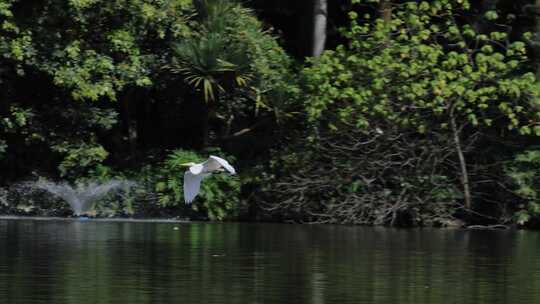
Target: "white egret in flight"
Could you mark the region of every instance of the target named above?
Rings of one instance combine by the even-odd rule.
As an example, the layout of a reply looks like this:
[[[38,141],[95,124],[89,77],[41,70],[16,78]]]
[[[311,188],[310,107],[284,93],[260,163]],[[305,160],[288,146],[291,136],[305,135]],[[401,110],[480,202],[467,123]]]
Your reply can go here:
[[[226,160],[216,156],[211,155],[205,162],[198,164],[191,162],[183,164],[181,165],[189,167],[184,174],[184,182],[183,186],[185,203],[188,204],[192,202],[199,192],[201,181],[206,177],[210,176],[214,172],[222,172],[226,170],[231,174],[235,174],[237,172],[235,170]]]

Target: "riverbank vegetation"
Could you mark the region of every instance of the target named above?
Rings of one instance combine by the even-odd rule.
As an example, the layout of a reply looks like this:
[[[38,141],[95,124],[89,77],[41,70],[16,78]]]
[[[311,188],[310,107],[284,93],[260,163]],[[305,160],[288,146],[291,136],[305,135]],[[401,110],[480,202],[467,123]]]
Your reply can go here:
[[[110,195],[95,206],[100,216],[174,216],[216,220],[254,220],[406,226],[446,226],[458,223],[536,226],[540,217],[540,105],[538,80],[540,7],[533,1],[484,1],[480,4],[462,0],[417,1],[361,0],[333,2],[315,1],[302,5],[260,1],[192,0],[151,1],[51,0],[36,2],[0,0],[0,188],[0,212],[14,214],[69,214],[66,204],[39,193],[33,199],[16,192],[18,183],[43,178],[76,182],[122,178],[136,181],[138,186],[120,196]],[[205,181],[200,196],[192,206],[183,204],[181,163],[200,160],[210,154],[225,155],[239,171],[239,178],[215,176]]]

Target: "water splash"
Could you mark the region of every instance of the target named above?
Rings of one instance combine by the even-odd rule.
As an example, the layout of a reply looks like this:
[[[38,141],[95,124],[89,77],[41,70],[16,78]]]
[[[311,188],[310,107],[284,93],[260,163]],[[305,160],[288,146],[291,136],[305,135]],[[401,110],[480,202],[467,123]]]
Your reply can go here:
[[[121,188],[126,189],[135,185],[135,182],[124,180],[112,180],[105,182],[97,182],[93,181],[86,183],[78,183],[74,186],[72,186],[66,182],[56,183],[44,180],[39,180],[34,185],[35,188],[44,190],[62,199],[68,203],[76,216],[78,216],[85,212],[89,211],[95,202],[102,197],[110,192]]]

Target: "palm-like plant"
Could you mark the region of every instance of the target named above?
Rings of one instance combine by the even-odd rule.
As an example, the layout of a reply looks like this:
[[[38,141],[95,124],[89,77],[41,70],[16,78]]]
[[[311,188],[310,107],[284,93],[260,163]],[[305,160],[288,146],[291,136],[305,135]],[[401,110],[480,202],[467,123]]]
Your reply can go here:
[[[221,0],[200,0],[198,6],[199,16],[204,19],[202,30],[193,38],[174,45],[175,65],[172,71],[182,75],[185,81],[196,89],[203,92],[204,99],[207,103],[216,100],[219,93],[225,92],[227,87],[232,88],[231,84],[238,86],[246,86],[251,77],[248,69],[249,60],[245,51],[231,43],[227,34],[227,24],[228,18],[234,18],[233,6],[230,2]]]
[[[223,91],[223,88],[219,80],[219,76],[233,69],[231,64],[219,58],[221,51],[224,47],[224,40],[214,34],[210,34],[203,39],[197,41],[193,40],[188,41],[175,45],[174,49],[177,61],[177,68],[174,68],[174,71],[182,75],[185,81],[196,89],[203,90],[205,102],[215,99],[214,89]]]

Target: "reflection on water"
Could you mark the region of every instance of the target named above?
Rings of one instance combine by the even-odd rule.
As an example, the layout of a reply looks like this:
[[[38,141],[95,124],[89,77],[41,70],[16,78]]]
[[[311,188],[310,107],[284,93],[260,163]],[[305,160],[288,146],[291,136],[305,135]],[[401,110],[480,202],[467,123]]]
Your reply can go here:
[[[336,226],[308,226],[265,224],[166,224],[20,221],[0,221],[0,298],[3,303],[224,303],[423,303],[534,303],[540,295],[540,233],[521,231],[476,231],[415,229],[409,230]]]

